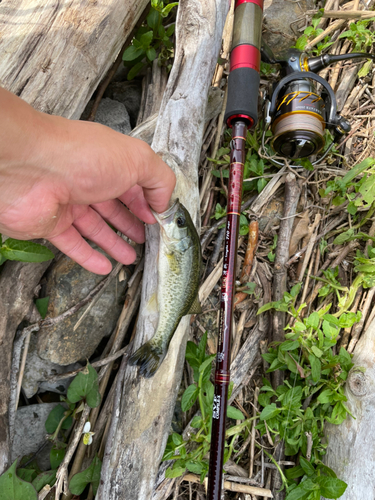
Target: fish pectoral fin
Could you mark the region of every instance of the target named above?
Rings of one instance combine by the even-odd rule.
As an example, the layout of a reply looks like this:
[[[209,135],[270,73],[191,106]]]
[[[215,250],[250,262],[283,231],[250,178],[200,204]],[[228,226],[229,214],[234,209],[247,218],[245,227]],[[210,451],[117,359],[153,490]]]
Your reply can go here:
[[[157,294],[155,291],[151,296],[148,302],[147,301],[146,309],[149,313],[153,313],[158,311],[158,305]]]
[[[202,308],[199,300],[199,296],[197,295],[188,312],[188,314],[198,314],[202,313]]]
[[[171,272],[172,272],[175,274],[181,274],[181,271],[180,266],[176,257],[175,253],[170,253],[166,254]]]

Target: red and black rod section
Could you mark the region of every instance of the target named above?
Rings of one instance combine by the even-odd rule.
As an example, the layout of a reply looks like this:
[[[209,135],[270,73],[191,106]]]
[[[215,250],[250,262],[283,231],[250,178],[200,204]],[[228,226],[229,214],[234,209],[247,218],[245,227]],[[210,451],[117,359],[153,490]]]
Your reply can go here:
[[[258,103],[261,37],[263,6],[263,0],[236,0],[234,19],[234,27],[228,84],[228,98],[225,119],[228,126],[232,128],[232,133],[227,213],[221,292],[218,344],[216,363],[212,426],[207,500],[220,500],[221,498],[227,403],[230,378],[230,347],[231,343],[234,289],[238,235],[242,193],[243,172],[245,160],[245,149],[247,130],[256,124]]]

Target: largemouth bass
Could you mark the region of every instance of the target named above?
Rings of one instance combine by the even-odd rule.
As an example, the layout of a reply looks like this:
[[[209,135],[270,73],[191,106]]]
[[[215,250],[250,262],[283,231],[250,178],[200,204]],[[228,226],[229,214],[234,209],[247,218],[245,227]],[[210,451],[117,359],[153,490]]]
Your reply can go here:
[[[160,366],[167,353],[170,341],[182,317],[187,314],[200,313],[201,309],[198,299],[198,293],[201,264],[201,251],[200,240],[195,227],[188,211],[177,199],[169,209],[162,213],[153,213],[160,226],[160,242],[158,268],[158,278],[157,297],[159,316],[157,328],[151,340],[139,348],[129,359],[130,365],[140,365],[140,374],[147,378],[152,377]]]

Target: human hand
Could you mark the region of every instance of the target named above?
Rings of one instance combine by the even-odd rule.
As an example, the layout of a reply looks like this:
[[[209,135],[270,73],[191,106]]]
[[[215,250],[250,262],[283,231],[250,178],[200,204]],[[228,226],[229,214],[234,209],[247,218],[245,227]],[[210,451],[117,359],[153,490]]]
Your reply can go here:
[[[135,250],[112,230],[107,222],[139,244],[144,242],[144,227],[141,221],[152,224],[156,222],[149,205],[157,212],[162,212],[167,208],[175,183],[174,173],[144,142],[121,134],[99,124],[70,120],[37,112],[23,101],[0,88],[0,106],[4,118],[0,124],[0,232],[17,239],[46,238],[59,249],[89,271],[106,275],[111,269],[111,264],[105,256],[91,248],[84,238],[91,240],[116,260],[128,265],[135,260]]]

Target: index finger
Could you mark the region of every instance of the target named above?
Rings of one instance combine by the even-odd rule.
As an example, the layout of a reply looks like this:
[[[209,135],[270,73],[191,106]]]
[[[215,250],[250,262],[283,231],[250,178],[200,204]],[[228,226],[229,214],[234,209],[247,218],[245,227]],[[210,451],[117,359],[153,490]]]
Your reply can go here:
[[[172,195],[176,182],[176,178],[172,169],[156,154],[150,148],[151,154],[148,160],[145,156],[143,167],[139,172],[137,184],[143,187],[144,195],[145,198],[154,211],[159,212],[163,212],[168,208],[170,199]]]

